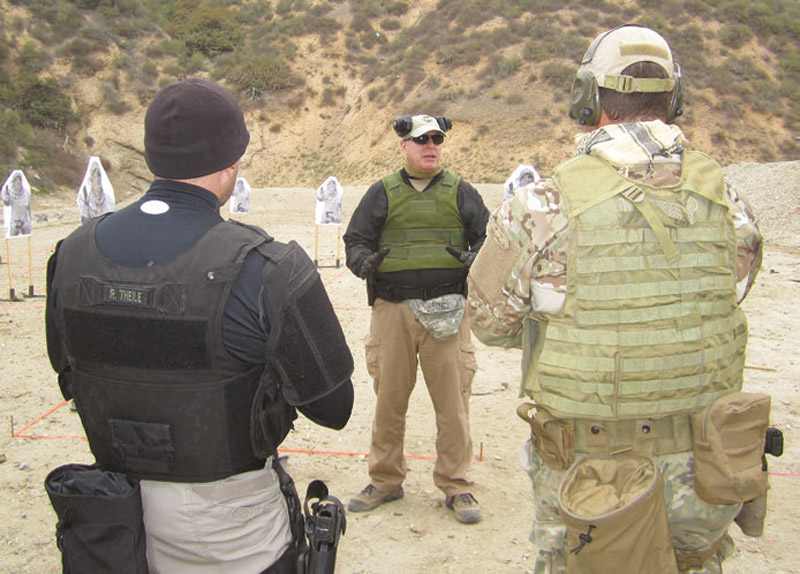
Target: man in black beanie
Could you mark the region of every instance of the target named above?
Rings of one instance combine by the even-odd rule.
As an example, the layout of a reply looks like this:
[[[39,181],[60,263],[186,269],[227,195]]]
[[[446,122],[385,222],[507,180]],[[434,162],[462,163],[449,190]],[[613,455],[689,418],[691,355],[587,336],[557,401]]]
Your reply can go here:
[[[47,338],[49,356],[65,398],[74,398],[95,458],[102,469],[140,479],[149,571],[154,572],[293,572],[299,536],[292,528],[280,482],[290,480],[276,459],[276,449],[291,428],[297,409],[317,424],[340,430],[348,421],[352,406],[352,357],[321,280],[310,258],[295,242],[278,243],[259,228],[222,220],[220,209],[230,197],[250,138],[240,106],[229,92],[208,80],[190,79],[163,88],[152,101],[145,118],[145,160],[156,179],[143,197],[120,211],[91,220],[60,242],[48,264]]]

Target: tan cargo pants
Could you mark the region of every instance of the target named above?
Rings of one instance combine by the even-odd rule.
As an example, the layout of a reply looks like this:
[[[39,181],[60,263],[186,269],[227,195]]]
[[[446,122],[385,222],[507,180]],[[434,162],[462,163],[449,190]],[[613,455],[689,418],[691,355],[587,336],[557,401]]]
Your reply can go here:
[[[437,429],[436,445],[437,459],[433,470],[434,484],[448,496],[469,491],[470,481],[466,478],[472,456],[472,445],[469,426],[469,405],[472,383],[476,369],[475,352],[466,315],[457,335],[446,341],[436,341],[416,319],[407,304],[377,299],[373,306],[369,336],[366,345],[366,360],[369,373],[373,379],[376,402],[369,459],[369,473],[372,484],[383,491],[395,491],[402,485],[406,475],[404,448],[405,425],[409,399],[416,382],[418,360],[434,407]]]

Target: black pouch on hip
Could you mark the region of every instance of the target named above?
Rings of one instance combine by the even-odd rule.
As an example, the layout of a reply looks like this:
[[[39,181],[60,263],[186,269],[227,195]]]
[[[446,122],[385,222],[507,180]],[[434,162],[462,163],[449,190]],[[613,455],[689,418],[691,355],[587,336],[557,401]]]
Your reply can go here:
[[[125,475],[101,470],[97,465],[68,464],[57,468],[50,472],[45,480],[45,488],[58,518],[56,533],[58,546],[62,553],[63,574],[96,574],[102,572],[112,572],[120,574],[148,574],[145,534],[139,482],[128,479]]]

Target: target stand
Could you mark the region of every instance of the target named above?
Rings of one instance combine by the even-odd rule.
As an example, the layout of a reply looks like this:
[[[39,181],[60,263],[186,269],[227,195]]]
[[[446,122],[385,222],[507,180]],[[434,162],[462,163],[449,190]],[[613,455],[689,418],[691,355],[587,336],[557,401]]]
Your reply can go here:
[[[316,268],[341,268],[341,225],[336,226],[337,233],[336,242],[336,251],[335,264],[320,264],[324,259],[321,260],[318,256],[319,248],[319,233],[320,227],[331,227],[329,226],[316,225],[315,237],[314,260],[314,264]]]

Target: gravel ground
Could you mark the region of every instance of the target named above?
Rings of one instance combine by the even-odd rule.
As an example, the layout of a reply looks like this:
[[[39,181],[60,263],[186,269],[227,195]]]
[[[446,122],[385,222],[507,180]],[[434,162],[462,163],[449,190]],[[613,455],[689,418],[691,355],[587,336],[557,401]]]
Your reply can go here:
[[[723,169],[726,177],[735,185],[736,189],[748,196],[758,219],[761,230],[767,242],[774,242],[789,247],[800,247],[800,235],[798,231],[800,224],[800,161],[761,164],[755,163],[744,163],[729,166]]]

